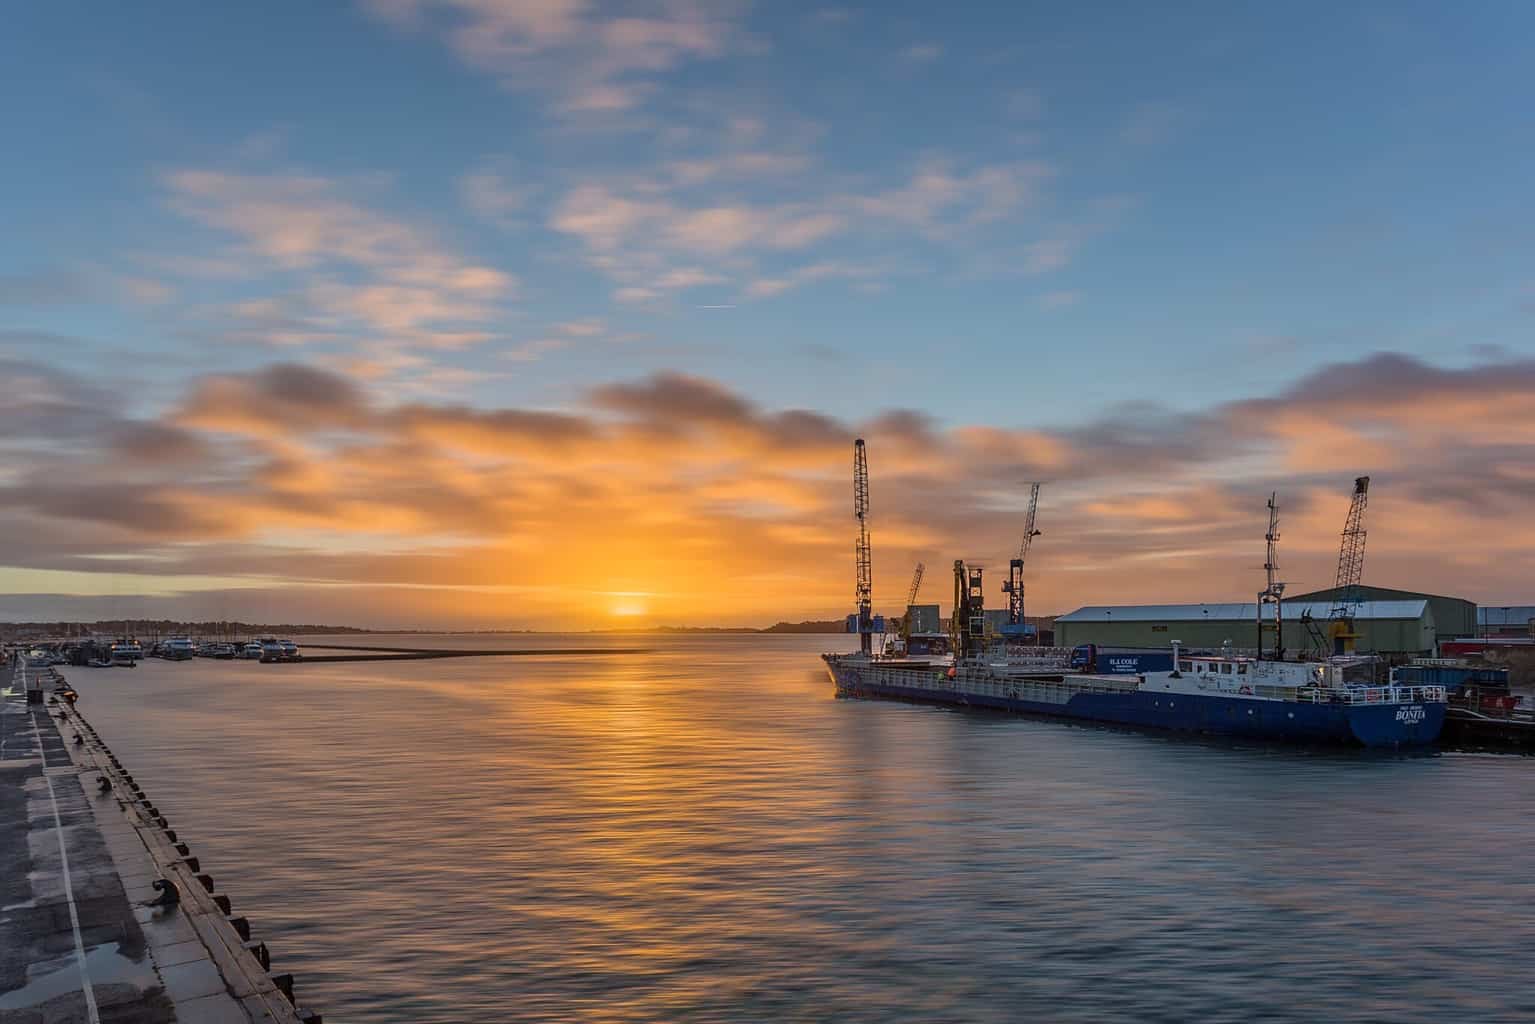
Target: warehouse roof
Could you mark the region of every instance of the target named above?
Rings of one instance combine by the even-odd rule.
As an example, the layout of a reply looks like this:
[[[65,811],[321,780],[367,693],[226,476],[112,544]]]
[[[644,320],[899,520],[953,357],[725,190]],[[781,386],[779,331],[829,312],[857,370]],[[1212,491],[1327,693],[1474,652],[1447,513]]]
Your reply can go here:
[[[1103,606],[1086,606],[1057,618],[1057,622],[1236,621],[1252,622],[1257,619],[1258,607],[1255,603],[1219,603],[1213,604]],[[1424,615],[1428,601],[1418,600],[1361,602],[1355,614],[1356,620],[1393,620],[1417,618]],[[1333,606],[1326,602],[1284,602],[1283,613],[1286,620],[1298,620],[1308,611],[1315,620],[1327,619]]]

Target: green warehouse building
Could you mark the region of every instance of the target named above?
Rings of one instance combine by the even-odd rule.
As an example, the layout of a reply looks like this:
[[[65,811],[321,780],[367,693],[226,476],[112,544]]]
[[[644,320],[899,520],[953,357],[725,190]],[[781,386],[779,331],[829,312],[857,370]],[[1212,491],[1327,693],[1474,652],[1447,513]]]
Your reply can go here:
[[[1235,648],[1252,649],[1259,647],[1258,606],[1252,602],[1172,605],[1086,606],[1056,619],[1056,643],[1067,648],[1089,643],[1109,647],[1165,647],[1175,640],[1191,648],[1216,648],[1229,641]],[[1463,599],[1372,587],[1360,587],[1361,601],[1355,616],[1359,652],[1405,655],[1433,655],[1438,640],[1474,634],[1477,606]],[[1324,624],[1333,606],[1333,590],[1289,598],[1283,604],[1282,646],[1291,653],[1311,649],[1314,644],[1301,618],[1306,614]]]

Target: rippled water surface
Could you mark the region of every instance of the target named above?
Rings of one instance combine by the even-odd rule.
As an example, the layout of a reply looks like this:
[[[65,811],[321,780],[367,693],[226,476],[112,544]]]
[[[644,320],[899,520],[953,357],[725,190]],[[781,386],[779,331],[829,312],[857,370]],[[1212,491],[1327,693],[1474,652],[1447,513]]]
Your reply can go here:
[[[333,1021],[673,1021],[1532,1020],[1535,1010],[1529,967],[1535,952],[1535,759],[1469,755],[1406,758],[1237,746],[891,703],[835,700],[816,654],[846,637],[645,637],[650,656],[268,666],[250,662],[145,662],[137,671],[72,669],[86,714],[298,981],[301,995]],[[585,637],[380,639],[419,646],[614,645],[631,641]]]

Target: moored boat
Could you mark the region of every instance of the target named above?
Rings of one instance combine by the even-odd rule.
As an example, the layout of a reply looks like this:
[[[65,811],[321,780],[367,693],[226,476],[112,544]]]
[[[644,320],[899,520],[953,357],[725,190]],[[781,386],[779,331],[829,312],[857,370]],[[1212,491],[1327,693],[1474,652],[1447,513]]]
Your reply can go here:
[[[194,655],[196,650],[190,638],[186,636],[169,637],[159,645],[160,657],[171,661],[190,660]]]
[[[1318,662],[1282,662],[1224,655],[1175,654],[1169,670],[1132,675],[1094,675],[1066,671],[1044,672],[978,657],[946,667],[859,655],[824,655],[839,696],[882,698],[995,709],[1143,728],[1293,742],[1395,748],[1423,746],[1435,742],[1445,721],[1446,698],[1443,686],[1376,684],[1376,660],[1363,657],[1337,657]]]
[[[144,656],[143,647],[134,639],[122,639],[113,643],[110,648],[110,655],[114,661],[126,660],[137,661]]]

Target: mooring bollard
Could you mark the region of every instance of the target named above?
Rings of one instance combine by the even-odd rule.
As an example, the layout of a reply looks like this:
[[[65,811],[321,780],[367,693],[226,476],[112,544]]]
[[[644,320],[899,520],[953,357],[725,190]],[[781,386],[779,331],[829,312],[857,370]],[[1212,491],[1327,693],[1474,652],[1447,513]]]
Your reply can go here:
[[[251,930],[249,922],[247,918],[243,916],[227,916],[226,919],[243,941],[249,941],[251,938]],[[227,896],[224,898],[227,903]]]
[[[152,882],[152,887],[160,892],[154,900],[149,901],[148,906],[173,906],[180,902],[179,888],[170,879],[162,878]]]
[[[270,951],[264,942],[259,940],[249,940],[244,943],[244,948],[251,952],[263,969],[269,972],[271,965]]]
[[[216,906],[227,916],[232,912],[232,906],[229,897],[224,894],[214,894],[213,899]]]

